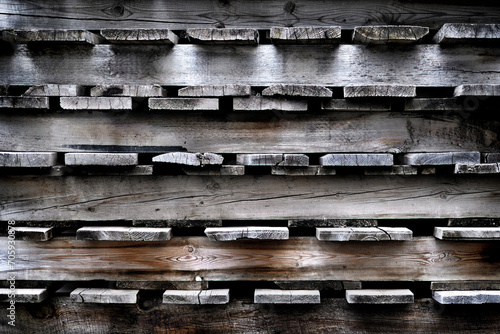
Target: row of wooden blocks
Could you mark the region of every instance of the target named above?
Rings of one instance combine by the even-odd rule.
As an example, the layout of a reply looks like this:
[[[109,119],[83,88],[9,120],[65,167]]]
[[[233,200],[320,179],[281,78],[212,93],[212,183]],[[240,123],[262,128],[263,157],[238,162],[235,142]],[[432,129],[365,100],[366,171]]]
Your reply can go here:
[[[93,45],[106,43],[129,44],[169,44],[174,45],[179,42],[179,36],[168,29],[102,29],[99,34],[84,30],[3,30],[1,36],[2,40],[11,44],[11,48],[14,48],[14,43],[82,43]],[[421,42],[429,33],[429,28],[421,26],[395,25],[386,25],[382,26],[361,26],[355,27],[352,36],[352,42],[362,44],[409,44]],[[275,44],[335,44],[341,42],[341,26],[311,26],[309,27],[271,27],[267,37]],[[184,40],[193,43],[226,44],[259,44],[260,37],[258,30],[249,28],[193,28],[182,32],[181,36]],[[500,36],[500,24],[483,24],[449,23],[444,25],[433,38],[432,42],[443,44],[498,40]]]

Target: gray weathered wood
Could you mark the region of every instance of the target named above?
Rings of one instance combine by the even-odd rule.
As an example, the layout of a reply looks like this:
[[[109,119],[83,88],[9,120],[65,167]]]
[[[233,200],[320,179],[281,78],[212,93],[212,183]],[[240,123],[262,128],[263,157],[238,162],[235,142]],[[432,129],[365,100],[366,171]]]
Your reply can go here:
[[[110,289],[94,288],[78,288],[73,291],[70,294],[71,301],[75,302],[84,303],[94,303],[117,304],[135,304],[137,301],[137,297],[139,290]]]
[[[444,291],[457,290],[461,291],[466,290],[500,290],[500,281],[442,281],[438,282],[431,282],[431,290],[436,291]]]
[[[45,300],[48,296],[48,291],[43,288],[17,288],[13,291],[7,288],[0,288],[0,302],[5,303],[10,303],[11,299],[9,298],[9,294],[14,294],[13,300],[17,303],[40,303]]]
[[[77,240],[88,240],[111,241],[166,241],[171,240],[172,232],[170,227],[162,228],[136,227],[108,226],[110,227],[102,226],[90,226],[88,227],[83,227],[77,230],[76,234]]]
[[[57,161],[57,153],[49,152],[0,152],[0,167],[50,167],[56,165]]]
[[[344,98],[379,97],[416,97],[416,87],[408,85],[386,85],[380,84],[382,85],[369,85],[359,86],[349,85],[344,87]]]
[[[214,168],[206,167],[183,167],[183,171],[188,175],[196,175],[200,176],[204,175],[219,176],[232,176],[245,175],[245,166],[237,165],[222,165]]]
[[[482,157],[485,163],[500,163],[500,153],[484,153],[483,152]]]
[[[414,295],[410,290],[406,289],[361,289],[359,290],[346,290],[346,299],[349,304],[410,304],[414,302]]]
[[[316,227],[316,236],[318,240],[325,241],[408,241],[413,239],[413,235],[412,231],[406,228],[380,227]]]
[[[166,290],[163,295],[163,304],[192,304],[196,305],[221,304],[225,304],[229,303],[229,289],[212,289],[208,290]]]
[[[60,97],[60,105],[62,109],[73,110],[132,110],[132,99],[129,97]]]
[[[127,166],[124,168],[117,167],[108,168],[100,166],[92,166],[85,168],[79,168],[78,171],[79,173],[91,176],[110,175],[136,176],[141,175],[153,175],[153,165],[137,165],[135,166]],[[64,173],[67,174],[71,174],[71,171]],[[56,175],[55,171],[53,176],[57,176]]]
[[[314,26],[308,27],[271,27],[269,37],[274,44],[336,44],[340,42],[341,34],[341,26],[324,26],[322,27]]]
[[[235,96],[251,96],[251,85],[233,84],[228,85],[212,85],[190,86],[184,88],[178,89],[178,97],[212,97]]]
[[[471,84],[467,85],[461,85],[456,87],[454,91],[454,96],[458,97],[461,96],[476,96],[481,97],[500,96],[500,85],[490,84],[491,85],[483,84]]]
[[[382,26],[378,25],[376,26],[359,26],[354,28],[352,39],[354,43],[371,44],[410,44],[420,42],[429,32],[429,28],[420,26],[390,25]]]
[[[442,153],[409,153],[404,155],[403,159],[403,163],[406,165],[420,166],[425,165],[443,165],[466,164],[476,164],[480,163],[480,152],[444,152]]]
[[[279,84],[275,84],[277,85],[272,85],[266,88],[262,91],[262,96],[289,96],[312,97],[332,97],[332,91],[326,87],[313,85],[301,85]]]
[[[31,86],[22,96],[41,96],[45,97],[49,96],[53,97],[62,96],[79,96],[84,94],[85,90],[83,86],[75,85],[66,85],[50,84],[45,85]]]
[[[13,96],[0,96],[0,109],[6,108],[11,109],[49,109],[49,99],[46,97],[35,97]]]
[[[434,232],[434,236],[439,239],[444,240],[500,240],[500,227],[435,227]]]
[[[441,304],[496,304],[500,303],[500,290],[488,290],[484,291],[478,290],[474,290],[472,291],[433,291],[432,296],[434,300]]]
[[[301,219],[297,220],[288,220],[288,227],[369,227],[378,226],[378,221],[375,219],[311,219]]]
[[[280,165],[278,166],[272,166],[271,174],[274,175],[302,176],[327,175],[336,175],[336,172],[335,168],[329,167],[318,166],[314,165],[315,166],[295,167],[285,167]]]
[[[127,289],[150,290],[201,290],[208,289],[208,282],[206,281],[147,281],[116,281],[116,288],[121,289]]]
[[[456,164],[455,167],[454,173],[457,174],[489,174],[500,173],[500,164],[498,163],[485,163],[483,164]]]
[[[448,225],[446,226],[453,227],[496,227],[500,226],[500,218],[453,218],[448,220]]]
[[[219,103],[218,99],[212,98],[150,98],[148,102],[149,108],[152,110],[176,110],[180,111],[203,110],[219,110]]]
[[[318,290],[290,290],[268,289],[255,289],[254,296],[254,303],[261,304],[263,303],[268,304],[320,304],[320,294]]]
[[[273,281],[280,289],[287,290],[321,290],[319,291],[328,290],[335,290],[337,291],[349,289],[362,289],[362,282],[356,281],[318,281],[311,280],[307,281]]]
[[[210,227],[205,229],[205,233],[210,241],[230,241],[244,239],[273,240],[287,240],[289,237],[289,231],[287,227],[271,227],[249,226],[245,226],[241,227]]]
[[[223,156],[213,153],[201,153],[179,152],[171,152],[153,157],[152,161],[155,163],[165,163],[186,165],[193,166],[218,165],[222,165],[224,159]]]
[[[183,228],[200,227],[218,227],[222,226],[222,220],[195,220],[180,219],[176,220],[132,220],[132,226],[151,227],[179,227]]]
[[[366,168],[364,174],[367,175],[403,175],[401,176],[408,175],[417,175],[418,171],[417,167],[405,165],[393,165],[395,166],[387,167],[378,168],[380,167],[368,168]]]
[[[66,153],[64,156],[66,165],[73,166],[133,166],[138,164],[138,153]]]
[[[276,166],[283,162],[283,154],[237,154],[236,159],[237,164],[248,166]]]
[[[179,39],[178,36],[168,29],[154,29],[136,28],[131,29],[101,29],[100,34],[107,40],[112,43],[118,43],[151,44],[177,44]]]
[[[322,102],[322,110],[347,111],[391,111],[391,105],[390,101],[367,101],[363,100],[359,101],[358,100],[340,99],[330,99]]]
[[[91,88],[90,95],[96,97],[108,97],[112,96],[131,97],[164,97],[167,95],[166,90],[159,85],[102,85]]]
[[[462,23],[445,23],[435,36],[433,39],[435,43],[445,44],[479,42],[494,42],[500,40],[500,24],[484,24]]]
[[[39,30],[34,29],[30,30],[16,30],[16,39],[18,43],[81,43],[93,45],[99,44],[105,41],[101,36],[85,30],[61,29],[50,29]]]
[[[309,158],[307,155],[303,154],[283,154],[283,158],[282,162],[279,163],[278,166],[283,166],[288,167],[295,166],[299,167],[308,166],[309,164]]]
[[[52,227],[32,227],[24,226],[22,227],[14,227],[15,235],[16,239],[20,240],[39,241],[49,241],[52,237]]]
[[[371,154],[328,154],[320,157],[320,164],[323,166],[392,166],[394,163],[394,158],[392,154],[380,154],[375,153]]]
[[[470,108],[462,101],[457,99],[451,98],[416,98],[405,100],[404,110],[409,111],[470,111]]]
[[[217,44],[259,44],[259,34],[256,29],[244,28],[191,28],[186,30],[186,38],[190,40],[202,43]]]
[[[233,101],[233,109],[237,111],[254,111],[267,110],[290,111],[307,111],[308,105],[307,100],[284,99],[286,98],[273,97],[251,96],[252,97],[234,98]]]

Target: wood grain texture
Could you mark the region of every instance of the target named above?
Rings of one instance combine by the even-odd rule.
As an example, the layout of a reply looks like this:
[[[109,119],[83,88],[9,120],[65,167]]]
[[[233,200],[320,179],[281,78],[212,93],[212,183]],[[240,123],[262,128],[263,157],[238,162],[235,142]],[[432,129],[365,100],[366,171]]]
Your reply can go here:
[[[410,304],[414,302],[414,295],[410,290],[406,289],[361,289],[359,290],[346,290],[346,299],[349,304]]]
[[[128,289],[151,290],[204,290],[208,289],[208,282],[204,281],[193,281],[185,282],[152,281],[116,281],[116,288],[121,289]]]
[[[163,97],[167,95],[166,90],[159,85],[102,85],[91,88],[90,92],[91,96],[100,97],[102,96],[107,97],[113,96],[130,97]]]
[[[170,152],[156,156],[152,158],[153,163],[161,163],[178,164],[192,166],[219,165],[223,164],[224,157],[218,154],[212,153],[201,153],[179,152]]]
[[[146,44],[178,44],[179,37],[171,31],[167,29],[101,29],[100,34],[107,40],[112,43],[123,43]]]
[[[470,218],[466,219],[460,218],[453,218],[448,220],[448,222],[447,226],[452,227],[496,227],[500,226],[500,218]]]
[[[339,99],[330,99],[322,102],[322,110],[347,111],[391,111],[391,103],[388,101],[371,101],[361,100]]]
[[[0,96],[0,110],[3,109],[49,109],[49,99],[46,97],[35,97],[13,96]]]
[[[435,227],[434,232],[434,236],[439,239],[444,240],[500,240],[500,227]]]
[[[49,152],[0,152],[0,167],[27,167],[31,168],[40,167],[50,167],[56,165],[57,161],[57,153]]]
[[[169,86],[180,86],[246,84],[254,86],[267,86],[279,83],[330,86],[401,85],[447,87],[454,87],[458,84],[497,84],[500,80],[500,49],[483,46],[459,46],[451,48],[443,48],[435,44],[417,45],[410,48],[400,48],[396,53],[390,45],[367,49],[364,45],[317,46],[283,45],[260,45],[256,47],[244,47],[179,44],[174,47],[155,45],[98,45],[92,48],[80,46],[45,48],[44,52],[34,53],[25,45],[19,45],[13,55],[0,55],[0,74],[5,84],[36,85],[51,83],[63,84],[100,85],[147,85],[153,83]]]
[[[0,303],[10,302],[9,294],[14,296],[13,300],[17,303],[40,303],[48,297],[48,293],[47,289],[41,288],[15,288],[15,292],[7,288],[0,288]]]
[[[246,28],[188,28],[185,33],[188,40],[195,42],[213,44],[249,44],[253,45],[259,43],[259,34],[256,29]]]
[[[163,295],[163,304],[181,304],[204,305],[225,304],[229,303],[230,296],[229,295],[230,292],[229,289],[211,289],[207,290],[166,290]]]
[[[463,101],[458,99],[450,98],[414,98],[405,100],[404,110],[407,111],[472,111],[470,107]]]
[[[474,84],[469,85],[461,85],[456,87],[454,92],[454,96],[477,96],[481,97],[500,96],[500,85],[494,85]]]
[[[363,26],[355,27],[352,38],[353,42],[364,44],[410,44],[420,42],[429,32],[429,28],[420,26],[390,25],[381,26],[380,24],[376,26]]]
[[[378,221],[374,219],[300,219],[296,220],[288,220],[288,227],[369,227],[378,226]]]
[[[433,38],[434,42],[443,44],[488,42],[490,43],[500,40],[500,24],[484,24],[462,23],[445,23]]]
[[[41,96],[45,97],[49,96],[53,97],[60,96],[78,96],[83,95],[85,90],[83,86],[73,85],[68,85],[46,84],[48,85],[31,86],[22,96]]]
[[[331,175],[336,175],[336,169],[331,167],[326,167],[314,165],[315,166],[297,167],[293,167],[273,166],[271,172],[272,175],[277,175],[300,176],[305,176],[324,175],[322,176]]]
[[[70,293],[70,298],[73,302],[82,303],[93,303],[116,304],[135,304],[137,301],[137,296],[140,290],[131,290],[111,289],[89,288],[78,288]]]
[[[408,153],[403,156],[403,163],[407,165],[421,166],[422,165],[443,165],[466,164],[476,164],[480,163],[480,152],[443,152],[441,153]]]
[[[16,280],[66,280],[85,281],[89,280],[172,281],[194,281],[200,278],[204,281],[273,281],[277,280],[298,281],[319,280],[364,281],[419,281],[490,280],[498,274],[499,244],[490,242],[462,242],[437,240],[433,237],[419,238],[406,242],[340,243],[319,241],[312,237],[293,238],[278,242],[273,240],[214,242],[204,237],[174,237],[169,242],[153,243],[90,241],[82,241],[69,239],[55,239],[42,243],[16,241],[16,250],[23,256],[17,259],[15,271],[7,267],[6,254],[1,255],[0,278],[5,279],[10,275],[16,275]],[[7,247],[7,237],[1,237],[0,244],[3,248]]]
[[[219,110],[219,103],[218,99],[212,98],[150,98],[148,101],[148,105],[151,110],[171,110],[182,111],[205,110]]]
[[[18,240],[41,241],[47,241],[51,239],[53,234],[52,227],[36,227],[25,226],[21,227],[14,227],[13,229],[15,232],[15,238]]]
[[[500,304],[500,290],[490,290],[486,291],[476,290],[471,291],[434,291],[432,296],[434,300],[441,304]]]
[[[493,174],[500,173],[500,164],[498,163],[486,163],[484,164],[456,164],[455,167],[454,173],[457,174]]]
[[[400,85],[390,84],[392,85],[377,85],[353,86],[349,85],[344,87],[344,98],[355,98],[378,97],[416,97],[416,86]]]
[[[233,110],[240,111],[274,111],[272,110],[281,111],[307,111],[308,107],[308,103],[307,100],[295,100],[276,97],[251,96],[249,97],[240,98],[238,97],[233,99]]]
[[[320,304],[320,292],[317,290],[290,290],[268,289],[255,289],[254,296],[254,303],[259,304]]]
[[[68,110],[132,110],[132,99],[129,97],[60,97],[60,108]]]
[[[241,165],[248,166],[282,166],[286,167],[295,166],[309,166],[309,157],[304,154],[272,154],[268,153],[266,154],[237,154],[236,158],[236,162]]]
[[[251,85],[233,84],[230,85],[211,85],[191,86],[179,89],[178,94],[179,97],[211,97],[234,96],[251,96]]]
[[[65,164],[71,166],[133,166],[138,164],[138,153],[66,153],[64,156]]]
[[[272,227],[250,226],[244,227],[210,227],[205,229],[205,233],[210,241],[231,241],[245,239],[270,240],[285,240],[289,239],[289,231],[287,227]]]
[[[314,27],[310,27],[272,27],[269,34],[269,37],[274,44],[335,44],[340,42],[341,34],[341,26]]]
[[[49,29],[37,30],[33,29],[31,30],[20,30],[16,31],[16,41],[19,43],[80,43],[94,45],[102,43],[105,41],[102,37],[89,31],[84,30],[62,29]]]
[[[288,290],[319,290],[324,291],[329,290],[340,291],[348,289],[362,289],[362,282],[350,281],[310,281],[277,281],[273,282],[281,289]]]
[[[235,165],[222,165],[214,168],[209,167],[205,166],[201,167],[192,167],[186,166],[181,169],[187,174],[185,175],[208,176],[230,176],[245,175],[245,166]]]
[[[435,291],[464,290],[500,290],[500,281],[444,281],[442,282],[431,282],[431,290]]]
[[[378,168],[380,167],[368,168],[366,168],[364,174],[367,175],[398,175],[402,176],[409,175],[417,175],[418,171],[417,167],[405,165],[393,165],[395,166],[387,167]]]
[[[142,227],[133,227],[111,226],[108,227],[104,226],[91,226],[87,227],[83,227],[77,230],[76,233],[77,240],[87,240],[110,241],[167,241],[171,239],[172,235],[171,228],[167,227],[162,228]]]
[[[392,166],[394,163],[394,158],[392,154],[379,154],[376,153],[372,154],[328,154],[320,157],[320,164],[323,166]]]
[[[316,227],[316,238],[321,241],[408,241],[413,239],[413,232],[406,228],[384,227]]]
[[[306,85],[297,85],[281,84],[273,85],[266,88],[261,92],[263,96],[291,96],[314,97],[332,97],[332,91],[327,88],[322,86]]]

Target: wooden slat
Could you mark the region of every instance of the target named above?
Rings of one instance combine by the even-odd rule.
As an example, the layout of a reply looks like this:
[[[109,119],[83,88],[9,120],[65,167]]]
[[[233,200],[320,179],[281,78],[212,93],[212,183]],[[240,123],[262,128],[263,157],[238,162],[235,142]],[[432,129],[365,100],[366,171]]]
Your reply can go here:
[[[13,55],[0,55],[0,75],[6,84],[33,85],[52,83],[90,85],[147,85],[153,83],[170,86],[222,85],[243,83],[255,86],[267,86],[279,83],[328,86],[403,85],[445,87],[453,87],[459,84],[497,84],[500,80],[500,49],[483,46],[459,46],[452,48],[444,48],[436,44],[418,45],[411,48],[399,49],[397,53],[390,47],[367,48],[363,45],[340,45],[334,48],[327,46],[261,45],[254,47],[219,46],[179,44],[174,47],[149,45],[142,46],[126,45],[100,45],[90,48],[79,46],[68,48],[50,48],[45,52],[34,55],[26,45],[19,45]],[[18,66],[10,66],[13,62]]]
[[[500,153],[484,153],[483,156],[484,162],[487,163],[500,163]]]
[[[456,164],[455,167],[454,173],[457,174],[491,174],[500,173],[500,164],[498,163],[486,163],[484,164]]]
[[[255,289],[254,296],[254,303],[259,304],[320,304],[320,294],[318,290],[290,290],[268,289]]]
[[[310,27],[272,27],[269,34],[269,37],[274,44],[335,44],[340,42],[341,34],[341,26],[314,27]]]
[[[152,161],[155,163],[161,163],[178,164],[192,166],[217,165],[221,165],[224,159],[223,156],[213,153],[200,153],[178,152],[170,152],[153,157]]]
[[[387,167],[380,167],[382,168],[377,167],[369,168],[365,169],[365,175],[417,175],[418,171],[417,167],[405,165],[393,165],[395,166]]]
[[[251,96],[252,97],[236,98],[233,99],[233,109],[237,111],[259,111],[263,110],[270,111],[274,110],[283,111],[307,111],[308,105],[307,100],[291,100],[277,97],[273,97]]]
[[[151,110],[176,110],[181,111],[204,110],[219,110],[219,104],[218,99],[210,98],[149,98],[148,105]]]
[[[120,176],[109,176],[104,183],[101,177],[69,176],[58,178],[41,176],[34,178],[20,176],[0,177],[0,205],[4,206],[0,213],[0,220],[54,221],[71,220],[154,220],[283,219],[316,219],[333,218],[356,219],[409,218],[471,218],[478,217],[493,218],[500,217],[499,195],[500,179],[494,175],[449,176],[439,175],[422,178],[409,178],[378,176],[345,176],[341,178],[325,176],[282,178],[271,175],[265,176],[244,175],[235,177],[147,176],[134,176],[125,180]]]
[[[182,282],[154,281],[116,281],[116,288],[123,289],[153,290],[172,290],[170,289],[179,290],[199,290],[208,289],[208,281],[186,281]]]
[[[221,304],[225,304],[229,303],[229,289],[211,289],[209,290],[202,290],[198,291],[194,290],[166,290],[163,295],[163,304],[187,304],[198,305]]]
[[[322,110],[347,111],[391,111],[391,103],[388,101],[371,101],[361,100],[339,99],[330,99],[322,102]]]
[[[202,176],[206,175],[215,176],[228,176],[245,175],[245,166],[235,165],[223,165],[213,168],[205,166],[201,167],[195,167],[185,166],[181,169],[188,175],[193,175]]]
[[[112,226],[108,227],[104,226],[95,226],[93,227],[83,227],[77,230],[76,234],[77,240],[88,240],[111,241],[166,241],[170,240],[172,235],[171,228],[161,228],[139,227],[130,227]]]
[[[391,85],[370,85],[358,86],[350,85],[344,87],[344,98],[350,98],[383,97],[416,97],[416,86],[389,84]],[[397,80],[394,82],[398,82]]]
[[[171,31],[167,29],[137,29],[101,29],[101,34],[104,38],[112,43],[124,43],[147,44],[177,44],[179,37]]]
[[[83,86],[73,85],[68,85],[46,84],[48,85],[31,86],[22,96],[40,96],[44,97],[51,96],[78,96],[83,95],[85,90]]]
[[[305,176],[324,175],[322,176],[329,175],[336,175],[336,168],[319,166],[315,165],[316,166],[297,167],[293,167],[273,166],[271,172],[272,175],[278,175],[299,176]]]
[[[166,96],[166,90],[159,85],[100,85],[92,88],[90,92],[91,96],[99,97],[103,96],[107,97],[108,96],[136,97],[162,97]]]
[[[410,290],[406,289],[362,289],[360,290],[346,290],[346,299],[349,304],[410,304],[414,302],[414,295]]]
[[[86,167],[80,166],[77,172],[82,174],[91,176],[112,175],[132,176],[143,175],[153,175],[153,165],[137,165],[135,166],[96,166],[92,166]],[[50,175],[55,176],[66,175],[71,174],[75,171],[73,169],[66,171],[59,172],[53,168],[50,173]]]
[[[466,219],[462,218],[453,218],[448,220],[448,225],[446,226],[453,227],[495,227],[500,226],[500,218],[470,218]]]
[[[280,289],[289,290],[329,290],[340,291],[348,289],[362,289],[362,282],[356,281],[317,281],[311,280],[309,281],[273,281]]]
[[[422,40],[429,32],[429,28],[420,26],[389,25],[383,26],[378,25],[376,26],[363,26],[355,27],[352,40],[356,43],[369,44],[407,44],[416,43]]]
[[[299,166],[301,167],[309,165],[309,156],[302,154],[271,154],[237,154],[236,158],[236,162],[241,165],[248,166],[282,166],[286,167],[295,166]]]
[[[434,232],[434,236],[439,239],[446,240],[500,240],[500,227],[435,227]]]
[[[66,153],[64,156],[65,164],[69,166],[133,166],[138,164],[138,153]]]
[[[135,304],[137,301],[137,297],[139,290],[129,290],[111,289],[89,288],[78,288],[71,292],[70,297],[73,302],[84,303],[93,303],[116,304]]]
[[[220,242],[213,242],[204,237],[174,237],[167,243],[155,243],[84,241],[68,239],[56,239],[42,243],[16,241],[16,251],[23,256],[16,263],[15,271],[7,267],[6,252],[1,256],[0,276],[6,278],[7,274],[16,275],[16,280],[70,280],[81,281],[102,279],[112,281],[122,280],[193,281],[197,275],[205,281],[262,281],[289,280],[293,281],[322,280],[357,281],[411,281],[490,280],[498,275],[498,243],[486,242],[462,242],[437,240],[433,237],[417,238],[413,241],[395,243],[379,242],[367,243],[351,242],[347,243],[321,242],[312,237],[293,238],[278,242],[273,240]],[[1,237],[0,244],[4,250],[7,246],[7,237]]]
[[[40,303],[45,300],[48,296],[48,290],[41,288],[16,288],[12,290],[5,288],[0,288],[0,302],[5,303],[10,303],[11,300],[9,297],[9,295],[15,296],[12,299],[17,303]]]
[[[0,96],[0,110],[5,108],[12,109],[49,109],[49,99],[46,97],[35,97],[13,96]]]
[[[178,94],[179,97],[211,97],[234,96],[251,96],[251,85],[233,84],[230,85],[211,85],[191,86],[179,89]]]
[[[296,220],[288,220],[288,227],[369,227],[378,226],[378,221],[374,219],[300,219]]]
[[[407,241],[412,240],[413,236],[412,231],[406,228],[380,227],[316,227],[316,236],[318,240],[323,241]]]
[[[328,154],[324,156],[320,157],[320,164],[323,166],[392,166],[394,163],[394,158],[392,154],[379,154],[373,153],[375,154]]]
[[[435,291],[466,290],[500,290],[500,281],[445,281],[443,282],[431,282],[431,290]]]
[[[60,97],[60,105],[62,109],[73,110],[132,110],[132,99],[129,97]]]
[[[86,30],[60,29],[48,29],[38,30],[35,29],[31,30],[22,30],[16,31],[16,41],[19,43],[81,43],[93,45],[103,43],[104,39],[100,36]]]
[[[0,167],[50,167],[56,165],[57,161],[57,153],[41,152],[0,152]]]
[[[212,44],[259,44],[259,34],[256,29],[244,28],[191,28],[186,30],[186,38],[191,41]]]
[[[210,241],[230,241],[244,239],[273,240],[287,240],[289,237],[289,230],[285,227],[266,227],[249,226],[245,227],[210,227],[205,229],[205,233]]]
[[[24,226],[22,227],[14,227],[13,229],[15,232],[15,238],[19,240],[42,241],[49,241],[52,237],[52,227],[34,227]]]
[[[500,40],[500,24],[483,24],[461,23],[445,23],[434,37],[433,39],[436,43],[445,44],[462,43],[487,42],[491,43]]]
[[[434,300],[441,304],[500,304],[500,290],[489,290],[485,291],[477,290],[471,291],[434,291],[432,296]]]
[[[454,92],[454,96],[476,96],[481,97],[500,96],[500,85],[496,85],[492,84],[493,85],[477,84],[471,84],[469,85],[461,85],[456,87]]]
[[[278,85],[273,85],[266,88],[261,92],[263,96],[289,96],[312,97],[332,97],[332,91],[327,88],[322,86],[308,85],[296,85],[280,84],[276,84]]]
[[[422,165],[443,165],[466,164],[475,164],[480,163],[480,152],[444,152],[442,153],[413,153],[405,154],[403,158],[403,163],[407,165],[421,166]]]

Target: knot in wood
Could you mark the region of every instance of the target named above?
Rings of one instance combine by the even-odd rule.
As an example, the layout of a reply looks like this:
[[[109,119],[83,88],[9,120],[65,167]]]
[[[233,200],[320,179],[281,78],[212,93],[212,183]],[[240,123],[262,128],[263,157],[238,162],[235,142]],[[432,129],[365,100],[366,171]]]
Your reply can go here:
[[[290,2],[287,2],[284,6],[284,11],[289,14],[292,14],[295,9],[296,5],[294,2],[288,1]]]

